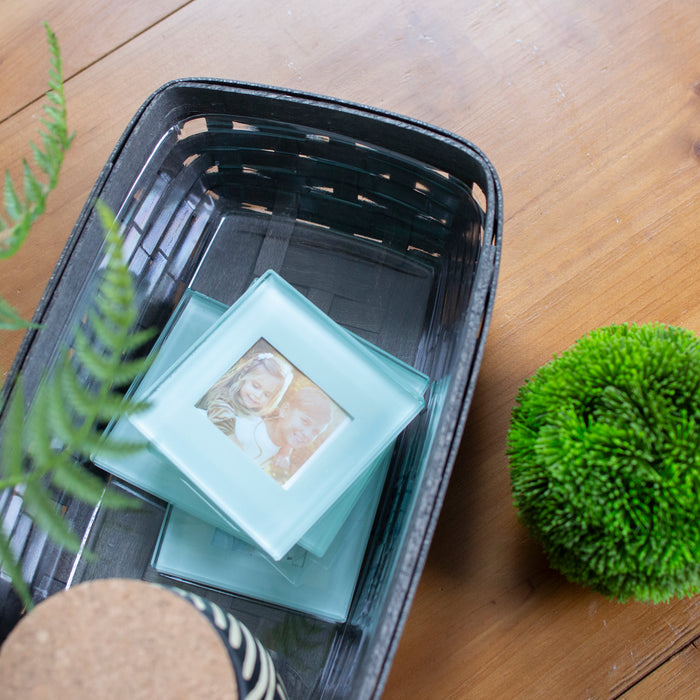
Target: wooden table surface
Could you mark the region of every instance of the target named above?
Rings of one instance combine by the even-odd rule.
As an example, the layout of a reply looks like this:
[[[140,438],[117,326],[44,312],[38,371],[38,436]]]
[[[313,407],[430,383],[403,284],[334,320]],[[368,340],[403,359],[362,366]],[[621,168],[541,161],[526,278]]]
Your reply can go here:
[[[674,698],[696,697],[700,686],[700,597],[654,606],[635,603],[620,605],[570,583],[549,568],[544,556],[519,523],[511,502],[505,440],[516,390],[539,366],[593,328],[615,322],[666,322],[700,332],[700,52],[700,17],[696,0],[639,0],[635,2],[562,0],[430,0],[346,0],[342,3],[314,0],[236,2],[215,0],[0,0],[0,167],[17,175],[40,116],[49,58],[41,21],[49,20],[63,48],[70,125],[77,133],[58,186],[23,252],[1,265],[0,292],[30,316],[96,177],[131,116],[153,90],[173,77],[213,76],[296,88],[374,105],[432,123],[474,141],[494,163],[503,184],[505,207],[504,246],[497,298],[485,355],[463,442],[431,550],[385,691],[385,698]],[[6,373],[19,344],[20,334],[2,334],[0,369]]]

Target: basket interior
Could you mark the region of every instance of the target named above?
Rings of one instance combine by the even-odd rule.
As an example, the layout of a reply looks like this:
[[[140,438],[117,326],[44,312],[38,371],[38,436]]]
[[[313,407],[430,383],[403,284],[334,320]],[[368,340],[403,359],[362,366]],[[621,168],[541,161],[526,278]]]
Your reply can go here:
[[[178,123],[167,132],[141,174],[120,213],[126,232],[126,246],[146,310],[144,323],[158,323],[161,302],[167,315],[184,285],[231,304],[259,274],[272,267],[336,321],[421,370],[434,374],[429,357],[417,358],[419,343],[439,331],[424,325],[445,320],[434,317],[431,306],[451,305],[456,313],[463,308],[482,243],[482,213],[471,194],[471,186],[424,165],[368,145],[287,124],[249,119],[246,123],[223,115],[206,115]]]
[[[156,145],[144,160],[123,165],[118,177],[130,183],[129,190],[105,192],[116,202],[130,268],[135,279],[142,326],[162,329],[187,287],[230,305],[265,270],[274,269],[338,323],[428,375],[432,381],[426,409],[409,427],[398,441],[347,623],[339,624],[218,591],[207,591],[205,595],[240,617],[273,653],[292,697],[351,697],[358,691],[358,672],[372,652],[372,641],[395,594],[394,583],[422,484],[431,465],[457,367],[473,349],[461,347],[474,280],[484,242],[484,212],[473,194],[474,184],[405,154],[334,132],[273,119],[205,112],[179,117],[161,130]],[[47,595],[71,582],[104,576],[131,576],[168,582],[150,567],[150,559],[164,513],[164,504],[143,494],[144,508],[136,513],[91,512],[79,504],[66,502],[67,515],[84,532],[97,556],[92,562],[67,557],[43,543],[30,571],[35,596]],[[61,284],[70,287],[71,305],[57,333],[65,343],[88,303],[103,255],[94,243],[88,264],[70,266]],[[25,546],[40,534],[26,530]],[[97,225],[88,218],[83,236]]]

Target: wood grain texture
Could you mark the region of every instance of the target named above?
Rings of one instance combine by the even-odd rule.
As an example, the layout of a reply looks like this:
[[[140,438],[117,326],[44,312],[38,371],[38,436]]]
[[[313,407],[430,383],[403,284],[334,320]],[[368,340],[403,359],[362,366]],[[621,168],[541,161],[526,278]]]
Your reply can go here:
[[[505,215],[504,249],[496,305],[472,410],[431,551],[385,691],[385,698],[616,697],[643,679],[645,684],[700,635],[700,597],[653,607],[634,603],[621,606],[568,582],[554,572],[518,522],[511,503],[505,443],[510,413],[519,385],[541,365],[592,328],[614,322],[664,321],[700,332],[700,197],[700,16],[693,1],[641,0],[623,11],[617,2],[479,0],[466,4],[450,0],[325,3],[318,0],[232,4],[223,0],[194,0],[173,13],[161,2],[162,21],[145,18],[131,41],[96,39],[95,58],[67,82],[70,121],[78,136],[68,156],[60,185],[25,251],[0,271],[0,290],[28,314],[33,309],[94,180],[130,117],[151,91],[170,78],[189,76],[223,77],[297,88],[372,104],[436,124],[474,141],[494,163],[504,187]],[[0,166],[15,172],[41,108],[35,102],[0,123]],[[6,372],[20,338],[2,338],[0,366]],[[121,12],[122,4],[103,0],[93,21]],[[65,0],[63,13],[79,7],[88,26],[93,22],[88,4]],[[692,681],[683,685],[684,667],[676,666],[680,698],[691,697]]]
[[[81,71],[184,5],[187,0],[151,0],[147,2],[128,0],[118,3],[111,0],[96,0],[89,2],[65,2],[61,0],[0,0],[0,121],[41,97],[46,90],[49,55],[42,23],[46,20],[59,38],[62,52],[64,74],[68,78]]]
[[[650,698],[661,698],[696,697],[700,683],[700,651],[695,644],[691,644],[669,660],[658,669],[646,677],[622,696],[626,700],[644,700]]]

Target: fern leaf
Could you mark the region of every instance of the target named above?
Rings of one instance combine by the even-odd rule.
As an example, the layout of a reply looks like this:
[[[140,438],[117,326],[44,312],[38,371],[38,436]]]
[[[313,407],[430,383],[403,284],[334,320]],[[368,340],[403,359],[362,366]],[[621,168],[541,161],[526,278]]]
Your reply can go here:
[[[39,133],[45,153],[47,157],[47,170],[45,171],[49,178],[48,188],[53,189],[57,183],[58,174],[60,170],[61,162],[60,144],[56,140],[49,131],[41,131]],[[42,119],[42,123],[47,124]]]
[[[0,330],[17,330],[25,328],[38,328],[39,324],[24,320],[16,310],[2,297],[0,297]]]
[[[50,471],[54,453],[51,446],[52,432],[48,429],[50,402],[48,382],[44,379],[40,383],[31,406],[24,428],[25,449],[33,464],[33,475],[42,476]]]
[[[25,420],[23,386],[20,378],[5,409],[3,439],[0,448],[0,488],[17,487],[22,493],[25,510],[53,541],[71,551],[79,551],[81,542],[66,523],[51,493],[50,484],[77,498],[110,508],[136,507],[138,501],[106,490],[102,480],[85,469],[80,462],[96,450],[117,454],[128,454],[143,446],[106,437],[99,431],[99,425],[144,409],[147,404],[111,393],[113,388],[131,382],[148,365],[146,360],[125,358],[125,354],[136,350],[153,335],[149,332],[132,330],[137,314],[134,305],[135,294],[130,274],[122,258],[121,239],[112,214],[106,206],[98,202],[97,209],[106,233],[106,268],[94,300],[94,310],[87,314],[87,329],[76,332],[71,352],[60,356],[52,373],[40,382],[28,415]],[[61,55],[55,33],[44,23],[50,54],[47,100],[39,136],[41,147],[30,142],[35,167],[49,179],[42,183],[24,158],[21,193],[6,172],[2,200],[6,218],[0,213],[0,258],[10,257],[22,245],[34,222],[44,211],[48,194],[56,185],[64,156],[74,137],[67,129]],[[31,595],[7,535],[0,527],[0,561],[25,605],[32,607]],[[37,326],[24,321],[6,300],[0,297],[0,330]]]
[[[3,203],[7,214],[10,219],[19,220],[24,214],[25,208],[17,193],[8,171],[5,174],[5,179],[3,197]]]
[[[116,386],[123,386],[130,383],[138,376],[148,368],[149,364],[148,358],[121,362],[114,371],[112,377],[113,381]]]
[[[20,378],[16,383],[8,403],[3,431],[3,440],[0,446],[0,470],[4,477],[0,485],[4,488],[20,484],[24,475],[23,464],[23,455],[22,430],[24,410],[24,397],[23,384]]]
[[[23,160],[23,187],[25,200],[38,202],[42,200],[44,196],[43,187],[36,178],[25,158]]]
[[[70,406],[65,404],[62,390],[63,374],[65,370],[63,362],[54,369],[51,381],[47,381],[47,387],[48,405],[46,409],[46,414],[48,421],[47,426],[50,430],[52,435],[60,442],[64,449],[70,449],[73,444],[79,441],[80,431],[84,422],[83,418],[78,422]]]
[[[135,318],[129,306],[130,300],[117,298],[105,299],[103,294],[96,299],[96,309],[103,318],[117,328],[120,328],[133,323]]]
[[[89,472],[79,463],[63,453],[58,458],[51,473],[51,479],[53,484],[85,502],[92,505],[101,504],[106,507],[123,509],[139,507],[137,500],[106,490],[106,484],[101,478]]]
[[[151,328],[136,331],[131,334],[122,340],[123,347],[125,351],[130,352],[143,347],[155,336],[155,330]],[[144,363],[150,362],[146,357],[142,360],[134,361],[129,361],[133,366],[132,371],[133,375],[130,380],[133,379],[145,369]],[[129,363],[122,363],[126,365]]]
[[[0,563],[12,582],[13,586],[25,608],[31,608],[33,604],[29,589],[23,578],[22,571],[20,566],[10,546],[10,542],[2,529],[0,527]]]
[[[143,440],[137,441],[128,441],[116,438],[110,433],[107,440],[104,435],[93,452],[93,454],[98,454],[104,459],[110,458],[125,457],[136,454],[148,448],[148,443]]]
[[[66,412],[65,408],[71,408],[78,415],[87,416],[88,420],[92,419],[94,414],[98,412],[98,403],[94,391],[79,380],[73,368],[68,361],[63,360],[60,378],[57,374],[55,384],[59,395],[63,397],[64,408],[62,412]],[[114,404],[121,402],[121,397],[114,396],[112,401],[105,401],[107,411],[112,409]]]
[[[38,527],[47,532],[54,541],[61,546],[76,553],[80,548],[81,541],[71,530],[58,509],[58,505],[54,500],[42,482],[38,480],[29,480],[26,484],[23,494],[24,506]]]
[[[41,121],[47,130],[38,132],[44,151],[32,142],[30,146],[33,153],[35,165],[48,177],[48,183],[42,183],[32,174],[28,175],[29,168],[25,160],[23,177],[24,185],[22,198],[8,172],[5,173],[5,181],[3,193],[3,204],[9,223],[0,232],[0,258],[7,258],[15,254],[26,238],[35,220],[44,212],[46,199],[50,191],[55,188],[65,153],[71,142],[74,135],[68,135],[66,119],[66,109],[60,49],[55,35],[47,23],[44,22],[50,54],[48,104],[44,107],[45,117]]]
[[[105,492],[105,484],[103,480],[87,471],[80,463],[71,457],[67,451],[58,452],[51,448],[52,432],[41,427],[51,424],[51,403],[53,399],[52,386],[59,383],[55,381],[51,382],[45,380],[42,384],[42,388],[35,398],[30,416],[31,428],[27,431],[30,435],[29,451],[35,468],[32,477],[39,477],[48,474],[53,485],[82,500],[93,505],[100,503],[108,508],[134,508],[137,502],[133,499],[109,492]],[[94,449],[97,440],[88,439],[83,441],[77,452],[83,456]]]
[[[103,302],[109,306],[110,302],[116,308],[121,307],[128,303],[132,295],[132,289],[125,287],[125,280],[128,275],[127,271],[122,266],[118,267],[110,266],[105,273],[105,281],[101,297]]]
[[[57,91],[61,84],[57,81],[55,81],[50,78],[48,82],[49,89],[45,95],[48,100],[57,106],[61,106],[63,103],[61,96]]]
[[[115,368],[115,364],[112,358],[106,356],[101,348],[93,344],[94,342],[87,337],[84,331],[80,329],[76,333],[73,345],[75,353],[83,367],[100,383],[104,383],[113,380],[113,373]]]
[[[106,317],[96,308],[90,308],[87,313],[88,325],[92,327],[98,337],[103,338],[109,344],[115,343],[123,334],[122,328],[111,319]],[[96,300],[96,307],[100,300]]]
[[[104,423],[116,418],[143,410],[148,404],[143,401],[127,400],[120,394],[110,392],[98,397],[94,389],[86,386],[79,379],[74,369],[69,363],[64,362],[59,381],[54,382],[58,385],[58,394],[63,397],[63,405],[62,410],[65,416],[66,408],[70,408],[75,415],[82,416],[91,424],[95,422]],[[84,455],[89,453],[83,450]]]
[[[55,437],[61,442],[63,449],[71,452],[75,449],[74,445],[79,444],[84,430],[84,424],[88,424],[87,430],[91,429],[92,417],[92,409],[88,414],[75,410],[73,404],[74,398],[67,389],[70,384],[68,377],[73,371],[67,356],[64,355],[54,369],[51,379],[47,384],[47,393],[49,397],[49,405],[47,411],[48,423]],[[97,399],[93,397],[90,407],[94,406]]]
[[[22,386],[19,382],[6,412],[5,434],[0,457],[6,469],[12,471],[12,478],[0,482],[0,486],[24,484],[24,508],[39,527],[61,546],[75,552],[81,543],[64,521],[47,486],[52,485],[73,497],[109,508],[139,507],[136,499],[106,490],[103,480],[85,469],[81,462],[97,451],[115,454],[129,454],[145,445],[112,440],[98,428],[117,417],[127,416],[147,407],[147,403],[113,393],[113,387],[129,383],[148,365],[145,359],[130,359],[123,354],[136,348],[137,341],[149,339],[151,332],[130,330],[135,318],[133,281],[122,259],[121,239],[112,223],[108,223],[106,241],[108,255],[92,308],[84,315],[83,327],[76,330],[70,351],[60,354],[51,373],[42,379],[28,415],[24,421]],[[124,309],[113,316],[117,323],[102,318],[96,308],[98,296],[106,305]],[[19,570],[18,564],[0,549],[0,555],[11,576],[17,577]],[[27,585],[19,579],[13,578],[16,589],[23,595]],[[27,458],[30,466],[24,469]]]
[[[32,151],[34,160],[35,163],[40,170],[46,174],[50,171],[51,167],[48,155],[41,151],[38,146],[34,143],[30,141],[30,147]]]
[[[89,339],[82,330],[75,337],[74,346],[79,361],[84,368],[97,380],[104,383],[109,383],[116,387],[123,386],[130,383],[148,367],[149,358],[141,358],[130,360],[122,359],[121,354],[117,355],[110,352],[109,347]],[[133,344],[129,338],[124,338],[124,349],[133,350]],[[144,333],[139,337],[148,338],[153,336]],[[106,338],[99,338],[99,342],[103,343]]]
[[[48,105],[44,107],[44,111],[49,118],[49,120],[42,120],[42,121],[50,132],[60,134],[60,122],[63,116],[60,102],[57,103],[52,100],[53,105]]]

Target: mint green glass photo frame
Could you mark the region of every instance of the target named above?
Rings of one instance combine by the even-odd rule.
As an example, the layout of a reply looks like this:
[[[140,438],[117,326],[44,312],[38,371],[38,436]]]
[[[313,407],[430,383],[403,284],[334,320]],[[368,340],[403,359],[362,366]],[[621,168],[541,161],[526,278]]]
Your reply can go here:
[[[227,522],[202,499],[192,493],[167,458],[152,446],[148,445],[136,453],[121,455],[96,453],[92,458],[99,467],[125,481],[172,504],[206,522],[243,540],[249,540],[241,530]],[[128,393],[135,398],[141,398],[188,350],[223,314],[228,307],[224,304],[192,290],[185,290],[183,296],[153,348],[149,370],[135,382]],[[323,557],[363,490],[365,485],[360,478],[303,536],[297,544],[317,557]],[[408,390],[422,397],[430,381],[425,375],[354,335],[349,335],[372,351],[377,360],[384,363],[384,371],[390,374]],[[127,419],[119,419],[107,429],[115,439],[133,443],[143,438]],[[365,478],[371,478],[372,470]]]
[[[338,326],[274,272],[268,270],[195,344],[193,348],[146,395],[152,407],[131,421],[176,468],[194,503],[199,497],[227,523],[239,528],[274,559],[279,559],[359,480],[367,477],[377,458],[424,406],[418,392],[401,384],[373,353]],[[241,372],[262,358],[281,368],[272,381],[273,369],[255,374],[258,387],[254,392],[249,374]],[[248,443],[259,451],[266,449],[265,439],[285,453],[281,466],[254,454]],[[220,408],[234,393],[239,404],[227,413]],[[252,416],[243,410],[260,411]],[[245,426],[238,435],[239,422]]]

